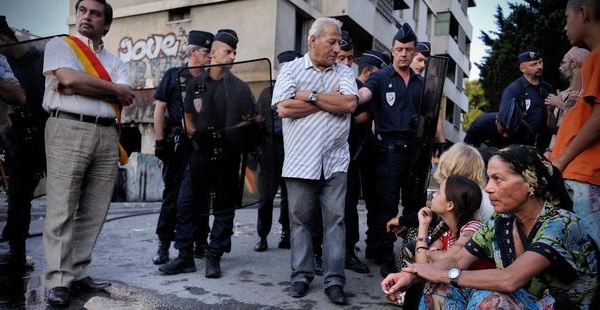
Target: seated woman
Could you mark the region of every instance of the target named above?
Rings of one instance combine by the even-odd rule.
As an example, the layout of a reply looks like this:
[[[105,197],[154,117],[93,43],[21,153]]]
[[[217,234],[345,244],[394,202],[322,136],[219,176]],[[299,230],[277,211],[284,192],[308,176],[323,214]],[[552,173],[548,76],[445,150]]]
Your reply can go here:
[[[399,273],[391,274],[382,281],[381,287],[389,300],[396,301],[396,295],[421,279],[435,283],[451,284],[444,289],[429,293],[442,300],[445,308],[523,308],[532,309],[548,307],[589,309],[598,285],[598,271],[597,250],[591,239],[581,228],[580,219],[573,213],[566,210],[573,207],[559,172],[532,146],[512,145],[498,151],[489,161],[487,172],[489,179],[486,189],[497,214],[492,221],[486,222],[472,237],[462,250],[432,264],[411,264]],[[496,269],[474,270],[465,270],[480,258],[489,258],[495,261]],[[421,303],[421,308],[426,308],[425,297]]]

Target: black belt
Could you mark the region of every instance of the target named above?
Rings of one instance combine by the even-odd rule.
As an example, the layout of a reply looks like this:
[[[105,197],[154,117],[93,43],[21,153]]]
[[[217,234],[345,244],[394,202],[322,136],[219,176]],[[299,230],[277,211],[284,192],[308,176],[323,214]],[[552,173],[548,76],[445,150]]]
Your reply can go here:
[[[90,123],[101,126],[115,126],[116,122],[115,118],[109,118],[105,117],[93,116],[68,112],[58,110],[54,110],[50,113],[52,117],[67,119],[79,121],[83,122]]]
[[[375,147],[382,149],[393,150],[408,150],[410,147],[412,143],[405,141],[407,142],[401,141],[393,141],[385,140],[383,141],[375,141],[374,143]]]

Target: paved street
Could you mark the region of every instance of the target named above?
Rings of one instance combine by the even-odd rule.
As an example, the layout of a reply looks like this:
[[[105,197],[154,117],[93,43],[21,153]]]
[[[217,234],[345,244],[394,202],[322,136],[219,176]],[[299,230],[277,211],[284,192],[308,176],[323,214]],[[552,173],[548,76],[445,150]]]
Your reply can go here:
[[[151,258],[156,250],[157,243],[154,231],[157,219],[159,203],[114,203],[111,208],[108,219],[98,240],[89,273],[94,278],[111,281],[113,285],[108,290],[108,294],[75,296],[71,309],[330,309],[339,307],[329,302],[323,291],[322,277],[315,277],[307,295],[299,300],[288,296],[290,268],[290,251],[276,248],[280,235],[280,226],[274,218],[273,230],[269,238],[269,249],[261,254],[252,250],[258,238],[255,234],[257,209],[251,208],[238,210],[236,214],[232,252],[222,258],[223,277],[219,279],[204,279],[204,261],[196,259],[197,272],[172,276],[162,275],[152,263]],[[44,211],[44,199],[37,199],[34,206],[31,232],[34,236],[28,240],[28,254],[34,258],[35,269],[26,280],[27,291],[21,296],[26,299],[27,309],[44,309],[42,279],[41,274],[44,264],[43,247],[40,235],[43,229]],[[350,305],[343,307],[347,309],[392,309],[397,308],[386,302],[379,288],[380,281],[379,266],[369,263],[371,274],[362,275],[346,270],[347,284],[345,289],[349,296]],[[363,240],[366,224],[366,214],[363,206],[358,206]],[[0,229],[5,225],[6,203],[0,199]],[[171,249],[171,258],[178,252]],[[358,257],[365,256],[362,249]],[[364,248],[364,240],[359,245]]]

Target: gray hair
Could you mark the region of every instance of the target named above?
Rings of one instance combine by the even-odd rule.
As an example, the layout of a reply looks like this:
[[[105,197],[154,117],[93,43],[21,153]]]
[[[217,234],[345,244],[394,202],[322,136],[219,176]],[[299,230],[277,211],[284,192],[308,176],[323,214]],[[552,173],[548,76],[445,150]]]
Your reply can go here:
[[[342,22],[336,19],[328,17],[322,17],[316,19],[311,26],[308,37],[308,42],[310,45],[310,38],[314,36],[315,37],[319,37],[321,34],[325,25],[328,24],[336,26],[338,30],[341,34],[341,28],[343,24]]]
[[[186,48],[185,56],[187,57],[191,54],[192,50],[193,49],[197,50],[201,48],[201,46],[196,45],[192,44],[188,44]]]

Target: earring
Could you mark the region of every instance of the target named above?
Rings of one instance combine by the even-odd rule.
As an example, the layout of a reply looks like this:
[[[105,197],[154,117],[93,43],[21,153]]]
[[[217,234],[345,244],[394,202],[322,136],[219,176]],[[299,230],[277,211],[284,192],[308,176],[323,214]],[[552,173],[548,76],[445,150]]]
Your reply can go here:
[[[534,196],[534,192],[529,192],[528,194],[528,198],[532,199]]]

